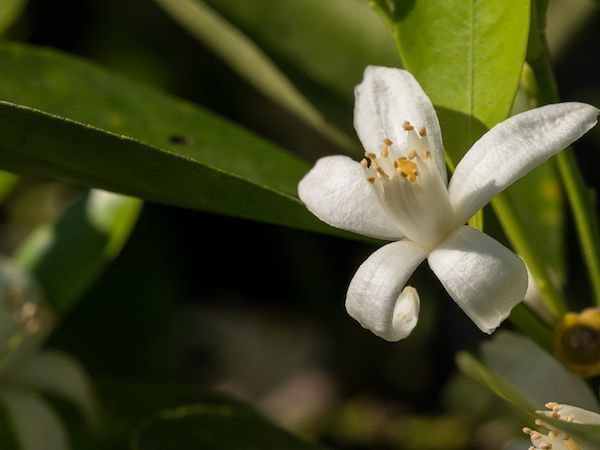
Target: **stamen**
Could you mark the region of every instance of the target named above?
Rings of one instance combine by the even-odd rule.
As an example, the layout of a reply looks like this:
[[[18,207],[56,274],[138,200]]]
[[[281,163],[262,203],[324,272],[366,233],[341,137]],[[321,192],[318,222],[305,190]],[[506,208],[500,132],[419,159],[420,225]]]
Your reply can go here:
[[[371,176],[369,176],[368,178],[367,176],[367,181],[370,183],[374,183],[375,181],[375,177]]]
[[[524,427],[522,430],[524,434],[531,435],[533,432],[533,430],[527,427]]]
[[[375,153],[371,152],[367,152],[366,155],[369,159],[373,160],[377,158],[377,155]]]
[[[382,147],[381,152],[382,157],[387,158],[389,154],[389,148],[386,144],[386,146]]]
[[[404,121],[402,125],[403,129],[406,131],[410,131],[414,130],[414,127],[411,125],[409,121]]]
[[[418,132],[418,133],[421,137],[425,137],[427,134],[426,129],[425,127],[421,127]]]
[[[408,158],[412,160],[413,159],[417,156],[417,152],[414,150],[412,150],[407,154]]]
[[[389,147],[393,145],[393,143],[389,138],[385,138],[387,139],[384,139],[384,145],[388,146]]]
[[[383,177],[387,179],[389,179],[389,175],[382,169],[384,168],[378,167],[376,168],[377,172]]]
[[[428,150],[427,150],[424,155],[424,160],[428,160],[431,156],[431,152]]]
[[[369,161],[365,158],[363,158],[360,162],[360,163],[364,168],[368,168],[369,166]]]

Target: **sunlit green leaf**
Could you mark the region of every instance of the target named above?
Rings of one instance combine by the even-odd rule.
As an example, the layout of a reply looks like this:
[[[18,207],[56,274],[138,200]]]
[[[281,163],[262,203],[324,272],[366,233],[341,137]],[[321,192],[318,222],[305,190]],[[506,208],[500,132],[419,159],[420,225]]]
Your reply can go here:
[[[198,404],[200,405],[186,406],[162,412],[157,418],[143,425],[137,433],[132,446],[134,450],[203,450],[207,449],[218,450],[305,450],[317,450],[323,448],[304,442],[267,421],[247,407],[233,405]]]
[[[72,206],[56,224],[40,227],[23,243],[14,256],[14,261],[34,274],[41,285],[48,301],[58,313],[64,313],[97,277],[106,264],[116,257],[132,229],[140,210],[141,200],[97,190],[92,190],[89,194]]]
[[[5,103],[0,104],[0,166],[16,171],[54,177],[176,205],[309,229],[325,231],[332,231],[309,213],[295,196],[297,183],[310,166],[294,156],[238,127],[200,108],[110,74],[96,67],[56,52],[17,45],[0,46],[0,62],[3,68],[0,80],[0,99],[40,110],[46,113]]]
[[[446,148],[452,162],[456,164],[464,153],[483,132],[509,115],[518,86],[527,46],[530,9],[529,2],[511,2],[491,0],[450,2],[445,0],[411,1],[397,0],[395,13],[397,41],[405,67],[415,75],[438,109]]]

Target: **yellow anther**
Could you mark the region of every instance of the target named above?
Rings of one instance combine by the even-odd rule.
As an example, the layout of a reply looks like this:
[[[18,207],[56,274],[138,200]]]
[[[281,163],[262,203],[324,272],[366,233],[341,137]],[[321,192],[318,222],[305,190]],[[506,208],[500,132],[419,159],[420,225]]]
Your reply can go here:
[[[540,449],[545,450],[550,450],[552,448],[552,444],[548,443],[543,443],[540,445]]]
[[[375,153],[371,152],[367,152],[366,155],[369,159],[376,159],[377,155]]]
[[[399,158],[398,161],[396,170],[400,173],[400,175],[406,178],[411,182],[413,182],[416,180],[418,172],[417,168],[417,164],[413,161],[406,159]]]
[[[363,158],[360,162],[360,163],[363,167],[367,168],[369,167],[369,163],[367,159],[365,158]]]
[[[388,146],[384,146],[383,148],[382,146],[381,153],[382,157],[387,158],[389,154],[389,148]]]
[[[560,405],[556,402],[549,402],[545,404],[545,407],[549,409],[553,409]]]
[[[533,430],[527,427],[524,427],[522,430],[524,434],[531,435],[533,432]]]
[[[427,134],[426,129],[425,127],[421,127],[418,132],[418,133],[421,137],[425,137]]]
[[[409,159],[413,159],[417,156],[417,152],[414,150],[410,150],[412,151],[409,151],[407,155]]]
[[[431,152],[430,151],[426,151],[424,156],[424,160],[428,160],[431,156]]]
[[[405,131],[409,131],[414,130],[414,128],[410,123],[409,121],[404,121],[402,125],[402,126]]]
[[[370,183],[374,183],[375,181],[375,177],[371,176],[367,178],[367,181]]]
[[[384,139],[384,145],[389,147],[393,145],[393,143],[389,138],[385,138],[387,139]]]

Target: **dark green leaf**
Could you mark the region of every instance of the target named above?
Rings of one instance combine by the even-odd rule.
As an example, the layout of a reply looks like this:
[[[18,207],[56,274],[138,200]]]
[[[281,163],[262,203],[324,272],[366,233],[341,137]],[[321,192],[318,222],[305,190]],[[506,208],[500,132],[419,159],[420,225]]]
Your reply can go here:
[[[13,103],[0,103],[0,167],[22,172],[54,177],[176,205],[308,229],[338,233],[320,222],[310,214],[296,197],[296,185],[310,166],[294,156],[238,127],[200,108],[115,76],[91,65],[55,52],[16,45],[0,46],[0,62],[3,68],[0,80],[0,99]]]
[[[2,0],[0,3],[0,35],[18,18],[20,13],[25,6],[26,0]]]
[[[134,450],[241,450],[317,450],[322,448],[302,441],[272,424],[247,407],[233,404],[198,404],[191,406],[186,406],[162,412],[157,418],[143,425],[136,434],[132,446]]]
[[[4,171],[0,171],[0,202],[1,204],[8,195],[9,195],[13,188],[16,184],[18,180],[18,176]]]
[[[278,103],[285,107],[336,143],[350,150],[357,144],[353,141],[327,123],[322,115],[296,88],[279,68],[270,60],[268,56],[243,34],[200,0],[154,0],[162,7],[179,23],[221,57],[237,72],[251,84]]]
[[[369,6],[367,0],[258,0],[248,1],[206,0],[204,1],[253,41],[326,117],[352,136],[352,109],[354,88],[362,78],[365,67],[370,64],[389,66],[398,66],[400,62],[395,50],[393,40]]]
[[[469,353],[461,351],[456,355],[455,360],[458,367],[463,373],[488,388],[498,396],[511,404],[526,414],[533,414],[535,407],[514,388],[501,377],[484,365]]]
[[[82,199],[69,208],[60,220],[52,226],[44,226],[34,231],[17,251],[14,257],[15,262],[33,273],[42,287],[47,300],[59,314],[64,313],[95,279],[106,265],[117,256],[135,224],[141,205],[141,200],[101,191],[93,190]]]

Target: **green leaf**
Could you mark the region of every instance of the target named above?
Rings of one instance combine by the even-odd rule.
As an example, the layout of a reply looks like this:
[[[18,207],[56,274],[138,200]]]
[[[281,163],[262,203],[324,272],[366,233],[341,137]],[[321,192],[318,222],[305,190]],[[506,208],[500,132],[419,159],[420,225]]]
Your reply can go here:
[[[352,151],[356,144],[349,138],[326,122],[323,116],[296,88],[281,70],[246,36],[200,0],[154,0],[180,24],[219,55],[241,76],[252,85],[275,101],[279,103],[335,142]]]
[[[365,67],[370,64],[389,66],[399,66],[399,60],[395,50],[393,41],[365,0],[266,0],[241,1],[215,0],[204,0],[207,4],[252,40],[327,118],[353,137],[352,123],[353,97],[354,88],[362,78]]]
[[[306,443],[272,424],[247,407],[236,405],[199,404],[191,406],[186,406],[162,412],[159,416],[143,425],[135,435],[132,446],[134,450],[203,450],[207,449],[216,450],[322,450],[322,447]]]
[[[18,176],[4,171],[0,171],[0,202],[1,204],[10,193],[18,181],[19,180]]]
[[[3,68],[0,83],[0,105],[0,166],[19,172],[62,178],[75,182],[142,197],[154,201],[312,230],[348,235],[325,225],[309,213],[296,196],[297,183],[310,167],[303,161],[231,123],[189,103],[171,98],[155,90],[130,82],[89,64],[56,52],[17,45],[0,45],[0,63]]]
[[[59,314],[63,314],[93,282],[108,263],[116,257],[124,244],[136,221],[141,207],[141,200],[97,190],[92,190],[65,212],[56,224],[41,227],[34,231],[15,253],[14,262],[32,273],[41,285],[48,301]]]
[[[0,3],[0,35],[9,27],[10,27],[19,16],[25,5],[26,0],[2,0]]]
[[[530,2],[499,2],[495,0],[474,0],[458,1],[434,0],[411,2],[397,0],[395,13],[396,21],[396,37],[404,65],[419,81],[437,108],[447,151],[452,163],[456,164],[468,148],[489,128],[508,117],[518,86],[526,51],[529,26]]]
[[[457,365],[462,372],[476,381],[487,387],[498,396],[511,404],[523,412],[529,414],[533,412],[535,408],[533,404],[529,403],[516,389],[511,386],[503,379],[467,352],[461,351],[456,354],[455,359]]]

